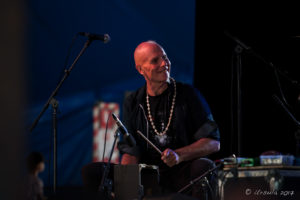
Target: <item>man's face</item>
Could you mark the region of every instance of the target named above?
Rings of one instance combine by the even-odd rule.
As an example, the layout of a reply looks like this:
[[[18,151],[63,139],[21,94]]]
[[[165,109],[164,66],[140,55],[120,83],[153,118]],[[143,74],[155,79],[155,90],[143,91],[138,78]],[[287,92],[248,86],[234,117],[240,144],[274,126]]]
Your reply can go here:
[[[140,56],[140,60],[141,62],[139,71],[145,78],[147,82],[154,83],[164,82],[169,81],[171,64],[165,52],[159,45],[153,43],[146,46],[143,52]]]

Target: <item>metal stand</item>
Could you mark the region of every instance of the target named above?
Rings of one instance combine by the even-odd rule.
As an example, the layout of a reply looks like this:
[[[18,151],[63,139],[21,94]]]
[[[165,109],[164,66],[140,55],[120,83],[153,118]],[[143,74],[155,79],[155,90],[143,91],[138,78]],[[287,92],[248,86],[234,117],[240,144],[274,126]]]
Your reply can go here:
[[[244,50],[248,51],[252,48],[246,45],[237,38],[231,35],[229,32],[225,31],[225,35],[234,40],[237,44],[234,50],[234,54],[236,59],[236,88],[237,92],[236,94],[237,100],[236,98],[237,103],[236,112],[236,131],[232,129],[232,133],[236,133],[237,135],[237,146],[238,144],[237,151],[237,155],[240,156],[242,155],[242,106],[242,92],[241,88],[242,74],[242,62],[241,55]],[[233,102],[232,100],[232,104],[233,106]]]
[[[104,171],[99,189],[100,195],[106,199],[112,199],[111,192],[112,194],[112,180],[108,179],[108,176],[110,169],[112,155],[115,147],[116,142],[120,134],[119,131],[119,129],[118,128],[115,132],[114,136],[114,140],[110,154],[109,159],[105,167],[105,164],[104,167]]]
[[[236,62],[237,88],[237,131],[238,149],[238,153],[237,151],[238,156],[241,156],[242,152],[241,146],[242,140],[242,91],[241,87],[242,75],[242,61],[241,56],[243,49],[240,45],[235,46]]]
[[[47,101],[44,105],[42,110],[37,117],[33,123],[30,128],[31,133],[38,123],[41,117],[46,110],[49,106],[49,104],[51,104],[53,108],[53,134],[54,140],[53,138],[54,143],[53,152],[53,189],[54,195],[56,191],[57,177],[57,167],[56,169],[57,163],[57,142],[56,144],[57,136],[57,119],[56,115],[57,113],[58,101],[53,98],[57,95],[58,91],[67,77],[68,77],[71,71],[77,62],[80,57],[91,43],[94,39],[88,39],[85,43],[82,49],[72,64],[69,69],[65,70],[65,74],[64,76],[55,89],[52,93]]]
[[[53,189],[54,195],[56,192],[57,174],[57,109],[59,104],[57,100],[54,98],[52,98],[50,102],[51,106],[52,104],[53,111],[52,115],[53,127],[53,175],[54,173],[53,182]]]
[[[212,194],[210,195],[214,196],[212,189],[207,178],[207,176],[216,170],[223,166],[223,163],[221,163],[219,164],[213,168],[207,171],[203,174],[200,176],[196,178],[191,181],[190,182],[190,183],[179,190],[178,193],[181,193],[185,191],[189,188],[191,188],[194,184],[200,182],[198,181],[203,181],[203,184],[208,186],[208,187],[211,191]],[[207,196],[206,199],[208,198]]]

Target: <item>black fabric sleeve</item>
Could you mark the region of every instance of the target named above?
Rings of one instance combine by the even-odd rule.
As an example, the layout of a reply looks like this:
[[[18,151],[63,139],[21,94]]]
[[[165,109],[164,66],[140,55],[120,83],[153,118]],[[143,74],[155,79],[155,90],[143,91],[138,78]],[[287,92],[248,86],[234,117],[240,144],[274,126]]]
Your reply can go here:
[[[195,126],[195,130],[193,137],[196,141],[202,138],[211,138],[219,141],[220,140],[220,136],[218,126],[216,122],[214,120],[209,106],[206,100],[202,94],[195,88],[191,86],[187,89],[188,93],[187,95],[188,97],[188,102],[189,110],[192,122]]]
[[[211,120],[207,120],[196,132],[194,135],[194,139],[197,140],[201,139],[202,138],[211,138],[220,141],[220,139],[218,127],[215,121]]]

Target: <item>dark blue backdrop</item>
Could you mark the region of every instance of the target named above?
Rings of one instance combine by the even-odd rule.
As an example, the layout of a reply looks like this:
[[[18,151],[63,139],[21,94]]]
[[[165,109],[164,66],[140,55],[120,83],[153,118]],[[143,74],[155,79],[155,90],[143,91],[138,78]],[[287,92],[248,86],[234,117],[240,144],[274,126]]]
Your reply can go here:
[[[140,42],[151,39],[156,41],[164,47],[172,63],[172,75],[176,80],[185,82],[192,83],[194,64],[194,43],[195,1],[189,1],[183,2],[179,0],[158,1],[160,0],[143,1],[133,0],[129,1],[115,0],[108,1],[98,0],[81,1],[77,0],[69,1],[33,1],[27,1],[29,22],[28,39],[28,96],[27,123],[29,127],[41,110],[50,95],[63,75],[65,67],[69,68],[72,62],[81,49],[87,38],[81,36],[77,37],[71,50],[71,54],[67,65],[65,66],[66,56],[73,37],[79,32],[88,32],[102,34],[106,33],[110,35],[111,41],[105,44],[100,41],[94,41],[79,60],[60,89],[56,98],[59,102],[57,147],[58,153],[58,181],[58,186],[81,186],[80,168],[85,164],[92,161],[92,107],[98,101],[116,102],[121,105],[126,91],[134,90],[143,85],[144,81],[135,70],[133,59],[133,50]],[[49,107],[40,120],[38,124],[32,132],[28,134],[28,151],[42,151],[47,161],[52,154],[52,127],[51,114],[53,110]],[[46,164],[46,170],[40,175],[46,186],[52,185],[52,169]]]

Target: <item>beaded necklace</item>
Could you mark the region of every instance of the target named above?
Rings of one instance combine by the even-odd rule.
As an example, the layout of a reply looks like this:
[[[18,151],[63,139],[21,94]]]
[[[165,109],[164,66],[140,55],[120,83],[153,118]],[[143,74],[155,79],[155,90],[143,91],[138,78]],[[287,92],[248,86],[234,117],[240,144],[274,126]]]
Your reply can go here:
[[[148,92],[146,96],[146,100],[148,115],[149,119],[152,127],[155,133],[159,136],[164,136],[167,131],[170,125],[174,109],[176,96],[176,83],[174,79],[173,78],[169,78],[172,80],[174,87],[174,93],[172,101],[171,109],[170,110],[170,114],[167,126],[166,127],[161,133],[157,131],[157,130],[153,121],[153,120],[150,109],[149,97]]]

